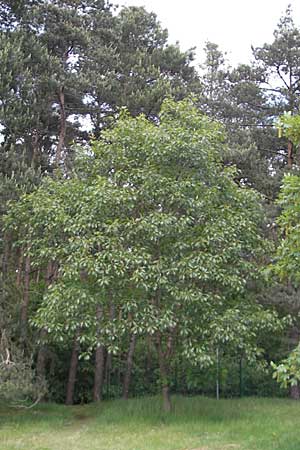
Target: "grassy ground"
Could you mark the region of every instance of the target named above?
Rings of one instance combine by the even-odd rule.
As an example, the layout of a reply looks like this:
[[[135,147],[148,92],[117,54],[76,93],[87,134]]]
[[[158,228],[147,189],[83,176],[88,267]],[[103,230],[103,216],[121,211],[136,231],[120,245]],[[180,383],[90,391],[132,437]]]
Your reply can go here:
[[[173,402],[173,412],[169,415],[161,412],[160,398],[133,399],[127,402],[121,400],[104,402],[100,405],[92,405],[68,407],[60,405],[40,405],[33,409],[25,411],[0,407],[0,450],[28,450],[237,450],[300,450],[300,403],[285,399],[260,399],[250,398],[218,401],[201,397],[190,398],[174,397]]]

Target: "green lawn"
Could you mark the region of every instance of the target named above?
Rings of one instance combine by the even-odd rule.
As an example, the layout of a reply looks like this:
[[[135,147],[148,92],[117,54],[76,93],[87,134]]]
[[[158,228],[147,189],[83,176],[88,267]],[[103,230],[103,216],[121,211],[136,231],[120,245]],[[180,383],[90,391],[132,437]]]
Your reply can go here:
[[[30,410],[8,409],[0,406],[0,450],[22,449],[27,450],[208,450],[238,449],[243,450],[267,450],[271,449],[284,450],[300,450],[300,402],[284,399],[260,399],[250,398],[218,401],[202,397],[186,398],[176,396],[173,400],[174,411],[169,415],[161,412],[160,398],[135,399],[127,401],[119,400],[83,406],[66,407],[61,405],[44,404]]]

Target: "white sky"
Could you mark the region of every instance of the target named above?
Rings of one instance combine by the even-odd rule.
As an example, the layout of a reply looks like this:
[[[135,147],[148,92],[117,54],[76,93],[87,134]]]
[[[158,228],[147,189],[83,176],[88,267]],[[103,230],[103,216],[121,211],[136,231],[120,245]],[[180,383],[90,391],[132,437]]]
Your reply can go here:
[[[119,0],[119,6],[145,6],[146,10],[155,12],[163,27],[169,30],[169,42],[174,43],[178,40],[182,50],[186,50],[192,47],[196,46],[197,61],[203,61],[203,54],[202,50],[205,42],[210,41],[218,44],[221,50],[227,53],[227,57],[232,65],[249,62],[251,58],[251,43],[254,47],[272,42],[274,29],[289,4],[292,4],[294,23],[300,27],[300,0],[294,0],[184,0]]]

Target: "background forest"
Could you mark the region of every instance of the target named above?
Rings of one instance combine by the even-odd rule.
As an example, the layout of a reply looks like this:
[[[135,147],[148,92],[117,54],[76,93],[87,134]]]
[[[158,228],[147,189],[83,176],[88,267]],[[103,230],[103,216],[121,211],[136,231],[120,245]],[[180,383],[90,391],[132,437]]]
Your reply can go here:
[[[168,35],[153,13],[137,7],[119,9],[103,0],[0,1],[1,30],[0,35],[0,260],[0,398],[9,401],[46,400],[70,404],[157,393],[162,388],[165,410],[171,409],[170,393],[226,395],[289,395],[299,400],[299,275],[299,168],[300,30],[295,26],[290,8],[280,20],[272,41],[253,49],[253,63],[231,68],[216,43],[205,43],[206,58],[200,68],[193,66],[193,50],[183,51],[176,45],[168,45]],[[273,378],[274,371],[284,390]]]

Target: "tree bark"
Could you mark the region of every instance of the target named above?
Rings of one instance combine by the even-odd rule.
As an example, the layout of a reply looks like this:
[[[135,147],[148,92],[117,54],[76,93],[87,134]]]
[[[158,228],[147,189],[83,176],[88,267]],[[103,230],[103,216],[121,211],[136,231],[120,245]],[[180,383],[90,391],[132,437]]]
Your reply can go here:
[[[105,359],[105,350],[103,344],[96,349],[95,356],[95,375],[94,379],[93,400],[94,402],[98,402],[102,400],[102,394],[104,377]]]
[[[2,258],[2,273],[4,279],[8,271],[8,264],[10,249],[10,238],[8,234],[6,233],[4,233],[3,240],[4,246]]]
[[[74,401],[74,393],[76,381],[78,362],[79,344],[78,339],[79,335],[79,331],[77,331],[74,338],[72,351],[71,356],[69,372],[68,379],[66,397],[66,405],[72,405]]]
[[[43,344],[43,341],[47,335],[47,330],[43,329],[40,334],[40,338],[42,342],[42,344],[39,349],[37,359],[37,373],[38,377],[43,379],[45,376],[46,370],[47,352],[47,348],[45,344]],[[57,268],[55,264],[51,261],[50,261],[47,266],[45,281],[46,287],[48,288],[52,281],[57,275]]]
[[[28,309],[30,297],[30,257],[26,255],[25,261],[24,282],[23,301],[21,307],[21,313],[20,328],[21,340],[24,344],[26,340],[27,336],[28,320]]]
[[[105,375],[105,379],[107,396],[109,397],[110,395],[110,384],[111,380],[112,364],[112,353],[108,352],[106,354]],[[116,310],[114,302],[113,303],[111,292],[109,292],[110,301],[109,312],[110,319],[113,321],[115,318],[116,314]]]
[[[39,349],[37,358],[37,362],[36,369],[38,378],[43,379],[45,378],[46,370],[46,354],[47,352],[45,344],[42,343],[42,344]],[[40,333],[40,340],[43,341],[47,334],[47,332],[44,328]]]
[[[112,363],[112,354],[107,351],[106,353],[105,366],[105,376],[104,383],[106,386],[106,395],[109,399],[110,395],[110,387],[111,381]]]
[[[21,285],[22,278],[23,272],[23,250],[21,247],[20,252],[18,259],[18,266],[17,273],[16,284],[19,288]]]
[[[127,356],[126,367],[126,369],[123,384],[123,399],[128,399],[129,394],[129,390],[132,372],[133,362],[133,357],[135,349],[136,343],[136,335],[132,333],[130,340],[129,348]]]
[[[101,345],[96,348],[95,357],[95,372],[94,376],[93,399],[94,402],[98,402],[102,400],[102,393],[104,376],[105,360],[105,352],[104,347],[105,346]],[[102,316],[102,308],[99,304],[96,311],[96,315],[98,323],[97,334],[99,338],[101,324],[100,324]]]
[[[159,362],[160,374],[162,386],[163,408],[165,412],[170,412],[171,410],[171,404],[170,393],[168,375],[168,366],[167,355],[162,350],[162,346],[161,337],[159,336],[157,340],[158,356]]]
[[[163,404],[163,408],[165,412],[170,412],[172,408],[171,404],[170,391],[169,387],[168,385],[164,385],[162,388]]]
[[[65,106],[65,102],[64,85],[59,88],[58,100],[59,98],[60,112],[60,125],[59,138],[57,147],[56,152],[56,165],[59,166],[61,162],[62,158],[62,155],[65,143],[66,129],[66,119]]]
[[[288,169],[291,169],[293,164],[293,145],[291,141],[289,139],[288,142],[288,154],[287,165]]]
[[[38,167],[40,162],[39,159],[40,154],[39,153],[39,134],[37,129],[34,129],[32,132],[32,153],[31,166],[34,168]]]
[[[294,386],[291,386],[290,391],[290,398],[294,400],[299,400],[300,398],[300,393],[299,384],[298,384]]]

